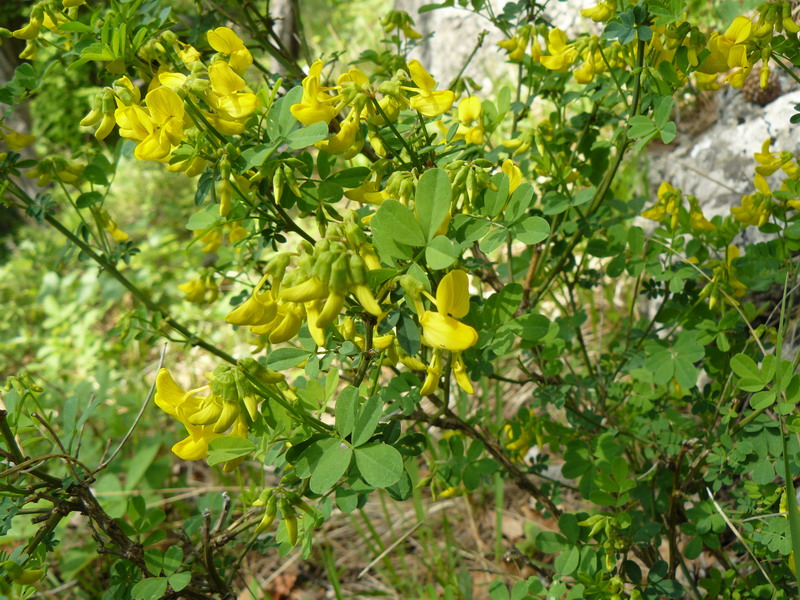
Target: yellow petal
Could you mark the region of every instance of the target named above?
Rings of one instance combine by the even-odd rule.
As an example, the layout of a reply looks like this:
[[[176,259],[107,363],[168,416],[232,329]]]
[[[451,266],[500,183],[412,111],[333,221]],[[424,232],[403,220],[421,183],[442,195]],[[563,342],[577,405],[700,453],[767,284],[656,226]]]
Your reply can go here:
[[[182,87],[188,78],[184,75],[180,73],[169,72],[165,72],[158,75],[159,82],[164,86],[173,89],[178,89]]]
[[[434,91],[424,95],[420,94],[411,98],[410,103],[411,107],[427,117],[434,117],[448,111],[452,106],[455,100],[455,93],[449,90]]]
[[[247,48],[244,47],[230,54],[229,59],[231,67],[238,73],[241,74],[253,63],[253,57]]]
[[[429,92],[433,90],[436,86],[436,83],[434,79],[426,70],[419,61],[413,60],[408,62],[409,71],[412,79],[417,86],[422,90]]]
[[[270,291],[256,292],[241,305],[228,314],[225,318],[226,322],[234,325],[243,326],[247,325],[254,326],[266,325],[272,321],[276,316],[278,312],[277,304],[274,300]]]
[[[163,368],[159,370],[156,381],[156,392],[154,398],[155,404],[165,412],[171,416],[177,416],[177,408],[184,400],[186,393],[174,380],[167,369]]]
[[[246,86],[245,82],[226,62],[218,61],[211,65],[208,69],[209,77],[213,91],[222,96],[228,96],[242,90]]]
[[[468,124],[481,119],[482,107],[480,99],[475,96],[470,96],[461,100],[458,105],[458,118],[461,123]]]
[[[152,119],[156,123],[163,126],[171,117],[182,121],[184,114],[184,107],[183,102],[179,95],[174,91],[166,87],[160,87],[146,94],[145,100]]]
[[[425,343],[432,347],[457,352],[465,350],[473,346],[477,342],[478,336],[475,329],[451,317],[433,311],[425,311],[420,321],[422,326]]]
[[[515,190],[521,183],[521,171],[514,163],[511,159],[505,159],[502,165],[502,172],[508,176],[509,180],[509,193],[513,193]]]
[[[439,284],[436,294],[436,303],[438,311],[443,314],[452,316],[456,318],[463,318],[469,311],[469,287],[468,276],[464,271],[458,270],[454,270],[445,275]]]
[[[229,27],[219,27],[208,32],[207,37],[209,44],[214,50],[223,54],[229,55],[244,48],[244,43]]]
[[[253,113],[257,108],[259,103],[256,95],[251,93],[237,93],[232,95],[220,97],[217,103],[218,108],[234,119],[241,119],[246,117]]]
[[[458,386],[468,394],[474,394],[474,390],[466,372],[466,366],[460,354],[454,355],[453,364],[453,370]]]
[[[195,440],[190,436],[172,446],[173,453],[183,460],[192,461],[205,459],[208,455],[208,450],[209,442],[217,435],[211,434],[207,437],[201,437]]]

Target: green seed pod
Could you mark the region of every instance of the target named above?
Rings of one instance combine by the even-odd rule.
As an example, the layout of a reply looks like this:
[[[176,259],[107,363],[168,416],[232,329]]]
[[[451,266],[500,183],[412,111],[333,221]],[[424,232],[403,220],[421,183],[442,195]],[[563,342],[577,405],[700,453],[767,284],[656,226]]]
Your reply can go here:
[[[345,225],[345,236],[350,244],[351,244],[357,249],[368,242],[366,236],[361,228],[357,223],[350,222]]]
[[[273,492],[266,501],[266,509],[262,519],[255,529],[255,533],[258,534],[262,533],[271,527],[277,515],[277,508],[278,498],[277,494]]]
[[[317,277],[321,281],[328,281],[330,278],[332,266],[336,256],[333,252],[329,251],[318,257],[313,266],[312,270],[312,274]]]
[[[274,171],[272,183],[273,187],[273,194],[276,202],[280,201],[282,197],[285,181],[285,176],[282,169],[279,168]]]
[[[282,167],[284,174],[287,183],[294,194],[299,197],[302,195],[295,177],[293,169],[286,164]]]
[[[330,277],[327,284],[334,290],[341,293],[345,293],[349,285],[349,276],[348,259],[346,255],[343,254],[338,256],[332,264]]]
[[[472,204],[476,198],[479,192],[476,174],[474,169],[470,169],[467,175],[465,186],[468,200]]]
[[[365,262],[358,254],[350,253],[348,260],[348,267],[350,282],[354,285],[365,285],[367,281],[367,271]]]
[[[280,499],[280,509],[286,528],[288,542],[293,546],[296,544],[298,536],[298,524],[296,514],[293,508],[285,497]]]
[[[267,505],[268,501],[272,499],[275,494],[275,490],[272,488],[264,488],[260,494],[257,499],[252,502],[251,506],[256,507],[262,507]]]

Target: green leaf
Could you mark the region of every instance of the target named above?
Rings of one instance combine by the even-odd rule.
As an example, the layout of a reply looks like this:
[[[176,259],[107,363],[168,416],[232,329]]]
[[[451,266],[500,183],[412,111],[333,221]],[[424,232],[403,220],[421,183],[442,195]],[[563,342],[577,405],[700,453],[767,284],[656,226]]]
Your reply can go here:
[[[99,192],[93,191],[95,192],[87,192],[83,193],[78,197],[76,201],[76,205],[79,209],[83,208],[87,208],[95,204],[100,203],[103,199],[103,195]]]
[[[439,235],[434,238],[429,242],[425,252],[426,262],[429,267],[434,270],[438,270],[448,268],[457,261],[460,255],[460,249],[457,244],[445,236]]]
[[[292,129],[297,126],[298,122],[291,113],[290,109],[292,105],[301,102],[303,91],[302,86],[297,85],[284,96],[276,101],[271,107],[267,117],[267,133],[273,142],[289,134]]]
[[[348,437],[353,431],[358,403],[358,390],[353,386],[346,386],[340,393],[336,401],[335,410],[335,425],[336,429],[342,437]]]
[[[299,150],[312,145],[324,139],[328,136],[328,125],[324,122],[318,122],[306,127],[294,131],[286,137],[286,142],[291,150]]]
[[[308,351],[300,348],[281,348],[271,351],[266,359],[266,367],[273,370],[279,371],[294,367],[306,360],[310,355]]]
[[[535,546],[542,552],[545,554],[554,554],[559,552],[567,545],[566,540],[561,534],[553,531],[541,531],[536,537],[534,541]]]
[[[763,381],[762,375],[760,370],[751,357],[740,353],[733,356],[730,361],[730,365],[735,374],[741,378],[759,381]]]
[[[167,575],[171,575],[177,571],[182,565],[184,553],[181,547],[176,545],[169,548],[164,554],[162,567],[165,574]]]
[[[366,400],[359,411],[354,424],[352,442],[353,446],[359,446],[367,442],[374,433],[382,414],[383,404],[378,396],[372,396]]]
[[[370,223],[376,248],[385,258],[410,260],[413,256],[410,247],[414,246],[419,247],[425,245],[427,240],[417,220],[406,206],[396,200],[390,199],[382,203],[374,215]]]
[[[278,144],[273,144],[269,145],[265,144],[261,144],[247,149],[242,152],[241,157],[245,162],[244,170],[246,170],[263,165],[264,163],[278,147]]]
[[[773,390],[767,390],[759,392],[752,395],[749,402],[751,407],[755,410],[761,410],[769,407],[774,404],[777,398],[776,392]]]
[[[573,546],[567,551],[562,553],[557,557],[554,565],[557,572],[563,575],[570,575],[577,569],[580,562],[580,552],[578,546]]]
[[[228,435],[214,438],[209,444],[209,454],[207,461],[210,466],[214,465],[248,455],[253,452],[256,448],[253,442],[246,438]]]
[[[187,223],[186,228],[192,231],[200,231],[208,229],[214,226],[220,221],[219,210],[217,206],[213,206],[204,211],[192,214]]]
[[[386,488],[400,480],[404,469],[401,454],[391,446],[380,443],[374,443],[359,447],[354,450],[357,466],[362,477],[368,484],[378,488]]]
[[[426,240],[431,240],[439,229],[450,211],[452,192],[449,178],[443,169],[436,168],[426,171],[420,179],[417,185],[415,197],[415,208],[416,216]]]
[[[534,193],[533,187],[528,183],[522,183],[513,192],[506,208],[504,215],[504,222],[510,225],[516,223],[521,217],[525,215],[532,204]]]
[[[168,577],[168,582],[170,586],[174,591],[178,592],[182,590],[187,587],[191,580],[191,572],[186,571],[184,572],[176,573]]]
[[[141,580],[135,584],[131,590],[131,596],[133,600],[158,600],[166,593],[168,582],[167,578],[161,577],[154,577]]]
[[[341,441],[333,438],[325,438],[312,445],[306,452],[313,451],[321,451],[321,457],[311,466],[312,474],[308,484],[313,493],[323,494],[332,488],[348,469],[352,458],[352,449]]]
[[[360,186],[369,175],[371,172],[367,167],[353,167],[352,168],[344,169],[332,174],[325,179],[328,181],[334,183],[344,188],[354,188]]]
[[[515,239],[529,245],[534,245],[546,239],[550,233],[550,227],[547,221],[540,217],[529,217],[513,227],[513,232]]]
[[[628,137],[633,138],[639,138],[651,135],[657,132],[657,128],[654,122],[648,117],[640,115],[631,118],[629,121]]]
[[[504,227],[495,227],[479,242],[480,249],[487,254],[492,252],[506,242],[508,234],[508,230]]]
[[[484,196],[484,202],[485,212],[489,217],[493,218],[500,214],[508,199],[509,183],[508,176],[504,173],[497,173],[492,178],[492,183],[497,187],[496,191],[490,188],[486,189]]]
[[[550,322],[547,318],[540,314],[536,313],[527,313],[511,321],[510,326],[513,332],[527,342],[536,342],[545,337],[549,330]]]
[[[573,514],[569,513],[564,513],[559,518],[558,523],[559,529],[563,534],[568,542],[571,544],[577,543],[580,535],[580,528],[577,517]]]
[[[660,135],[661,139],[664,144],[669,144],[676,138],[677,134],[677,128],[675,122],[669,122],[663,126],[660,130]]]

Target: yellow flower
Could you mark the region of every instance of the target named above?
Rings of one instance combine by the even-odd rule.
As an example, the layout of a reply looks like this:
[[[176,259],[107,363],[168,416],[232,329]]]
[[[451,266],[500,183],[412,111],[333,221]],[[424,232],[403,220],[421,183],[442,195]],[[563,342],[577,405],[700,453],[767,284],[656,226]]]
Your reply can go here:
[[[180,97],[175,91],[165,87],[160,87],[149,92],[145,98],[147,110],[138,105],[124,106],[116,109],[115,116],[121,136],[138,141],[134,154],[138,160],[166,160],[173,148],[179,144],[183,136],[184,105]]]
[[[544,66],[548,69],[558,72],[566,72],[571,64],[577,59],[577,52],[572,44],[566,44],[566,33],[558,28],[553,28],[548,34],[548,42],[547,46],[550,56],[542,56],[540,62]]]
[[[437,289],[435,303],[437,308],[437,312],[425,310],[420,320],[423,330],[423,339],[427,345],[432,347],[455,352],[460,352],[473,346],[477,341],[478,336],[475,329],[457,320],[466,316],[469,310],[468,276],[464,271],[456,270],[449,273],[443,277]]]
[[[690,225],[693,229],[705,231],[713,231],[717,227],[707,220],[704,216],[696,198],[692,197],[690,200]]]
[[[252,64],[253,59],[251,54],[244,45],[243,41],[228,27],[219,27],[208,32],[207,37],[209,44],[213,49],[229,58],[230,65],[237,73],[241,74]]]
[[[476,96],[468,96],[460,101],[458,105],[458,116],[459,126],[456,135],[453,139],[463,139],[469,144],[481,145],[484,139],[483,116],[483,108],[480,99]]]
[[[410,100],[411,107],[427,117],[435,117],[449,110],[455,101],[455,94],[450,90],[435,91],[436,81],[417,60],[412,60],[408,64],[410,75],[417,87],[402,87],[407,90],[417,92]]]
[[[214,433],[212,426],[197,426],[189,423],[189,417],[197,413],[202,407],[205,399],[193,394],[204,389],[185,391],[177,384],[166,369],[161,369],[157,376],[154,401],[159,408],[182,423],[189,434],[187,438],[177,443],[172,447],[172,451],[181,459],[189,461],[201,460],[208,456],[208,443],[215,438],[220,434]]]
[[[603,22],[608,20],[613,17],[616,11],[616,0],[605,0],[600,2],[594,7],[583,9],[581,11],[581,15],[591,19],[596,22]]]
[[[318,60],[311,65],[308,76],[302,80],[303,95],[300,103],[292,105],[290,109],[293,116],[304,125],[310,125],[322,121],[328,124],[340,110],[330,104],[336,99],[327,93],[327,88],[323,88],[320,78],[323,65],[322,60]]]
[[[208,70],[212,93],[212,101],[215,107],[233,119],[242,119],[253,113],[258,106],[258,100],[255,94],[243,90],[247,87],[245,82],[226,62],[218,61],[210,66]]]
[[[735,220],[743,224],[748,225],[762,226],[768,222],[771,211],[771,204],[768,197],[761,194],[753,194],[743,196],[740,207],[731,207],[730,210]]]
[[[521,171],[515,164],[513,160],[507,159],[503,162],[501,170],[509,177],[509,193],[513,193],[520,184],[522,176]]]
[[[0,139],[7,145],[10,150],[20,150],[32,144],[35,140],[35,136],[19,133],[10,128],[0,124]]]
[[[269,274],[263,276],[259,283],[254,289],[252,295],[246,301],[231,312],[225,318],[226,322],[234,325],[243,326],[247,325],[252,326],[261,326],[269,324],[275,319],[278,314],[278,306],[273,297],[272,290],[268,289],[262,292],[261,289],[266,282]]]
[[[658,202],[651,208],[642,213],[642,217],[659,222],[662,222],[667,215],[670,215],[670,226],[673,230],[678,224],[680,210],[682,202],[682,195],[680,190],[673,187],[667,182],[662,182],[658,191]]]
[[[360,124],[355,111],[351,111],[350,115],[341,122],[339,131],[327,140],[321,141],[315,144],[319,149],[330,154],[350,154],[354,155],[363,147],[364,137],[360,133]]]

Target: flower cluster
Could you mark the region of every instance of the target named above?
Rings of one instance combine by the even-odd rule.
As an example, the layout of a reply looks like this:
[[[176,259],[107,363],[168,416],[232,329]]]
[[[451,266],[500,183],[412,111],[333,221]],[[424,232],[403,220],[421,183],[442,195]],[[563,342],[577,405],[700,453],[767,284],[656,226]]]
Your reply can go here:
[[[770,150],[771,140],[767,138],[762,145],[761,151],[754,154],[757,165],[755,169],[754,180],[755,192],[743,196],[740,206],[731,207],[730,211],[736,221],[748,226],[764,226],[777,208],[774,199],[784,202],[789,207],[800,210],[800,201],[790,185],[796,183],[800,175],[800,169],[797,156],[788,151],[774,152]],[[786,176],[777,189],[773,190],[770,186],[767,178],[777,173],[781,170]]]
[[[94,136],[102,140],[112,131],[115,124],[119,127],[119,135],[137,142],[134,154],[137,159],[169,162],[175,149],[186,139],[195,135],[197,130],[195,118],[206,121],[223,135],[235,135],[244,132],[246,119],[259,108],[258,97],[249,90],[242,75],[252,63],[252,56],[238,36],[227,27],[220,27],[207,33],[208,44],[217,52],[208,66],[203,64],[199,51],[167,35],[164,40],[189,74],[167,70],[165,66],[150,83],[143,100],[139,88],[127,77],[120,78],[110,87],[99,92],[91,110],[81,122],[82,126],[98,125]],[[195,155],[171,164],[172,170],[184,170],[189,176],[198,174],[207,163],[200,157]]]
[[[682,218],[688,217],[688,225],[691,230],[698,231],[712,231],[717,228],[705,218],[697,200],[693,195],[688,197],[689,206],[688,211],[684,206],[684,197],[681,190],[675,188],[667,182],[662,182],[657,193],[657,203],[652,207],[641,214],[644,217],[657,222],[666,224],[672,230],[676,230]]]
[[[155,401],[156,405],[183,425],[188,433],[187,437],[173,446],[172,450],[178,457],[189,461],[200,460],[208,457],[209,443],[215,438],[224,435],[247,437],[248,423],[256,419],[261,398],[256,392],[248,375],[264,385],[273,385],[284,380],[284,375],[266,369],[253,359],[243,359],[237,367],[221,366],[207,376],[210,384],[186,391],[181,388],[166,369],[161,369],[157,375]],[[230,461],[223,466],[225,471],[232,470],[238,465],[238,461]],[[206,396],[197,395],[205,391],[210,393]]]
[[[360,151],[365,141],[362,124],[371,127],[370,140],[377,153],[383,154],[383,146],[374,129],[395,120],[403,108],[410,107],[426,117],[435,117],[449,110],[455,101],[455,94],[449,90],[436,90],[436,82],[418,61],[413,60],[408,62],[408,72],[398,71],[392,79],[380,83],[377,87],[371,83],[369,77],[360,69],[352,68],[339,76],[335,86],[322,86],[322,60],[313,63],[302,83],[303,94],[300,102],[293,105],[290,110],[297,120],[305,125],[323,122],[329,125],[342,110],[349,107],[350,111],[338,124],[338,128],[329,139],[317,144],[320,149],[330,154],[342,154],[348,159]],[[407,85],[409,77],[415,86]],[[413,92],[409,98],[402,92]]]

